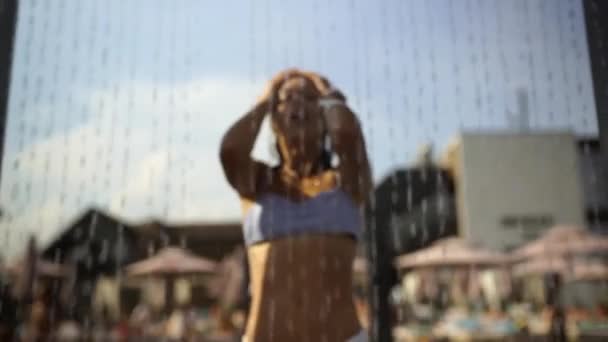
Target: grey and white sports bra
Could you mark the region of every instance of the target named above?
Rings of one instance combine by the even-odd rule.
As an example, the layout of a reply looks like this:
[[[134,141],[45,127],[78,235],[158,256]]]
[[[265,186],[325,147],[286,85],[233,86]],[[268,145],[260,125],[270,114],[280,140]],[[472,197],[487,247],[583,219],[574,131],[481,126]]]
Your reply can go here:
[[[363,222],[363,213],[350,196],[341,189],[338,188],[323,192],[312,198],[297,202],[273,193],[267,193],[260,196],[244,216],[243,228],[245,244],[249,245],[278,238],[308,234],[343,234],[352,235],[355,239],[359,237]]]

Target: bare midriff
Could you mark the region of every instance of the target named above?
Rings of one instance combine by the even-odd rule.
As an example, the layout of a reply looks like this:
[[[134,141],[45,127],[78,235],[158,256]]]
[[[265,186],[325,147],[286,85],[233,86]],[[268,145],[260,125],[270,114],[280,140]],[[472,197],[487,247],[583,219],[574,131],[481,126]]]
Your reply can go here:
[[[275,341],[345,341],[361,329],[353,302],[352,291],[352,267],[356,246],[355,240],[351,236],[315,234],[290,237],[252,245],[247,248],[251,273],[251,291],[252,299],[246,332],[247,342]]]

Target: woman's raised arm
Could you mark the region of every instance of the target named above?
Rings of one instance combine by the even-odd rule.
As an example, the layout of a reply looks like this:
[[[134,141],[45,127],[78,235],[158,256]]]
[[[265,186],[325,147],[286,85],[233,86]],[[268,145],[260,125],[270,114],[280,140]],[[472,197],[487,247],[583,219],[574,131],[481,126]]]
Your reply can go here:
[[[325,111],[327,127],[332,143],[332,150],[338,155],[339,159],[338,173],[340,177],[340,183],[343,189],[348,193],[362,206],[368,200],[368,196],[373,186],[372,176],[366,149],[363,133],[358,119],[354,113],[350,110],[346,104],[338,104],[332,106]]]
[[[220,149],[220,158],[224,173],[229,183],[242,197],[250,199],[254,198],[265,176],[269,175],[269,167],[252,159],[250,154],[254,144],[261,125],[268,111],[268,101],[260,101],[254,108],[235,123],[229,129],[223,136]]]

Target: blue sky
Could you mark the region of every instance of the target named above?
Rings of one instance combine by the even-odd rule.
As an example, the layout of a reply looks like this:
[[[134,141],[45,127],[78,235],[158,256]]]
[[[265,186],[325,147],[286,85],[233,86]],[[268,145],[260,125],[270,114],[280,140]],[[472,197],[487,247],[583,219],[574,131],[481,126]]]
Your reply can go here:
[[[95,205],[130,220],[158,218],[174,221],[219,221],[239,219],[238,199],[226,185],[217,160],[218,143],[225,129],[249,108],[271,74],[290,66],[318,71],[328,76],[343,91],[362,120],[376,179],[411,161],[419,145],[430,140],[440,149],[460,130],[509,129],[509,116],[516,112],[515,92],[519,87],[529,92],[532,129],[570,129],[582,135],[596,135],[597,129],[581,2],[577,0],[487,0],[283,1],[115,0],[93,1],[66,0],[44,1],[23,0],[19,16],[0,200],[8,215],[0,223],[6,245],[14,247],[26,232],[36,232],[44,241],[85,208]]]

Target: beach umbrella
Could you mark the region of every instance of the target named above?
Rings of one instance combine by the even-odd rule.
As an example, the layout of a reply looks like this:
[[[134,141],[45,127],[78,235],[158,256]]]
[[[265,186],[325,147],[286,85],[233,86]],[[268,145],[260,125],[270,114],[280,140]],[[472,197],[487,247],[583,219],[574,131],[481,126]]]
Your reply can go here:
[[[513,256],[515,260],[519,260],[544,255],[550,255],[554,256],[578,254],[586,254],[602,252],[608,252],[608,237],[593,233],[587,229],[571,226],[557,226],[547,231],[543,236],[527,244],[513,252]]]
[[[513,266],[513,274],[516,276],[537,275],[541,275],[553,273],[558,273],[566,280],[604,280],[608,279],[608,265],[600,260],[578,259],[571,259],[563,257],[542,256]]]
[[[216,271],[216,263],[209,259],[197,256],[182,248],[176,247],[166,247],[155,255],[142,261],[136,262],[126,267],[126,274],[133,277],[146,276],[156,276],[164,278],[166,282],[165,293],[165,303],[167,310],[171,310],[173,305],[173,289],[176,278],[180,276],[200,274],[210,274]]]
[[[440,239],[431,245],[431,246],[416,252],[406,254],[401,256],[396,259],[395,263],[398,268],[407,268],[437,266],[435,267],[448,266],[487,266],[504,264],[510,259],[502,253],[476,247],[462,238],[454,237]]]

